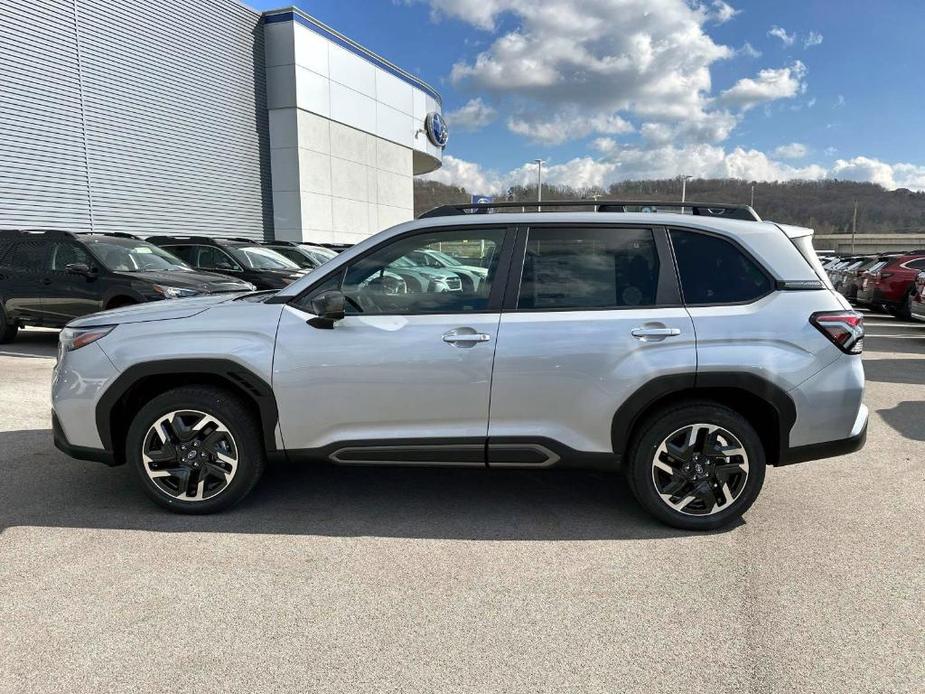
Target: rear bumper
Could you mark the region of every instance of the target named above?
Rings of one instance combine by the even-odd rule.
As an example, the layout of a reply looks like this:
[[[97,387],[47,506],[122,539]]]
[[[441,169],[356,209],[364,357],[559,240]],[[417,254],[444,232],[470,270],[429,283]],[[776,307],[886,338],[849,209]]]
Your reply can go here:
[[[780,466],[845,455],[859,450],[866,444],[867,431],[869,416],[868,409],[865,405],[861,405],[855,424],[848,438],[788,448],[782,452],[777,465]]]
[[[101,449],[73,445],[68,441],[59,421],[56,413],[52,410],[52,423],[54,442],[55,447],[70,457],[80,460],[99,462],[109,466],[115,466],[119,464],[115,460],[111,452]]]

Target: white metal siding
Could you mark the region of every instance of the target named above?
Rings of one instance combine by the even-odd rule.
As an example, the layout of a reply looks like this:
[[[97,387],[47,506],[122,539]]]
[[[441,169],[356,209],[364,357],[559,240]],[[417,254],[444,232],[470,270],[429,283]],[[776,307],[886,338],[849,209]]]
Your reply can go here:
[[[47,226],[153,234],[172,233],[262,238],[272,235],[272,220],[263,38],[259,14],[230,0],[40,0],[0,0],[0,41],[4,52],[0,73],[0,227]]]

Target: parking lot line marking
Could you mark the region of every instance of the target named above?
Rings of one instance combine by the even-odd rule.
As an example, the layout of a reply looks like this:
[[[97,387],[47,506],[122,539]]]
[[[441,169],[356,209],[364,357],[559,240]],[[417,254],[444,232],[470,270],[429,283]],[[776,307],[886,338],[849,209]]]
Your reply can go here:
[[[885,338],[908,339],[920,339],[925,340],[925,335],[901,335],[879,334],[865,334],[864,338]]]

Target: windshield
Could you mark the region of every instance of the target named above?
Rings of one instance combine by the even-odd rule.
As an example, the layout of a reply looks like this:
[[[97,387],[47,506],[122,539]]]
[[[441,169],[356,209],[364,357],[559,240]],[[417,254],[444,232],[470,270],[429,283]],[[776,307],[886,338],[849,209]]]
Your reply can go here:
[[[141,241],[92,241],[92,249],[104,266],[111,271],[124,272],[135,272],[177,270],[192,270],[189,266],[181,260],[167,251],[151,244]]]
[[[317,247],[310,248],[303,248],[304,252],[310,257],[319,265],[320,265],[336,257],[337,253],[329,249]]]
[[[227,248],[236,259],[250,269],[263,270],[300,270],[299,266],[295,263],[272,249],[254,246],[239,246]]]

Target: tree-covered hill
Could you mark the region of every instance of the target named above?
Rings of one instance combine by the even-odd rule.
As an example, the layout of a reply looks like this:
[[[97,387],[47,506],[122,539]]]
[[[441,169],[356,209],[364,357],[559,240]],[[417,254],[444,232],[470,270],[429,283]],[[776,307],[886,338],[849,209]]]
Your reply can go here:
[[[761,217],[780,222],[812,227],[819,233],[850,233],[855,203],[857,203],[857,233],[894,232],[925,232],[925,194],[903,189],[889,191],[876,184],[834,180],[773,182],[752,182],[735,179],[695,179],[687,182],[687,200],[749,204],[754,185],[754,207]],[[680,200],[681,183],[678,179],[665,180],[627,181],[613,184],[607,189],[576,189],[565,186],[543,186],[543,201],[585,199],[595,196],[608,199]],[[417,214],[441,204],[470,201],[470,193],[464,189],[435,182],[415,179],[415,210]],[[537,199],[534,187],[516,187],[497,196],[517,201]]]

